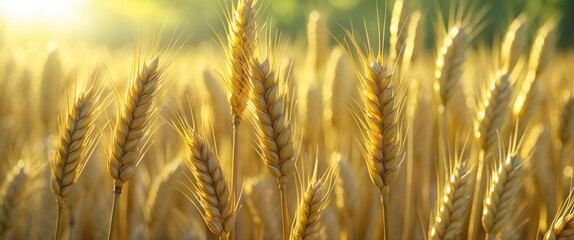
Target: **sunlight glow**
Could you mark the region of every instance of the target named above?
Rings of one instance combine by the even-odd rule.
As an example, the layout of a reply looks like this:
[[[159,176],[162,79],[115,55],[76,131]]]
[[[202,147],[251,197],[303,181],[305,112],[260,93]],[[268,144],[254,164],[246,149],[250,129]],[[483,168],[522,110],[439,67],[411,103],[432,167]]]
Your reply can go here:
[[[39,21],[45,21],[56,22],[73,20],[78,15],[76,9],[83,4],[87,0],[52,0],[48,1],[44,0],[0,0],[0,14],[8,19],[7,20],[14,22]]]

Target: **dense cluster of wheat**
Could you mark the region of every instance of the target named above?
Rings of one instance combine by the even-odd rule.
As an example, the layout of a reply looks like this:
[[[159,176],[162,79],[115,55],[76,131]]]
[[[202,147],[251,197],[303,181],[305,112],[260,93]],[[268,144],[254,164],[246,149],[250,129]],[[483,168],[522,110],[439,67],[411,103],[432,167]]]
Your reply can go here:
[[[395,0],[389,21],[365,22],[365,31],[345,30],[342,37],[329,37],[328,18],[313,10],[308,19],[306,45],[271,38],[261,11],[264,1],[238,0],[226,8],[227,31],[219,39],[223,53],[206,48],[192,48],[189,52],[176,41],[163,46],[153,40],[143,41],[134,48],[110,50],[63,46],[48,49],[28,43],[25,47],[7,42],[0,60],[0,156],[0,239],[413,239],[574,239],[574,192],[571,188],[574,166],[570,157],[574,148],[574,55],[567,51],[554,51],[557,19],[534,21],[535,17],[523,13],[508,24],[508,31],[486,48],[474,40],[486,25],[487,7],[461,3],[453,4],[448,18],[439,15],[434,32],[425,29],[425,14],[410,1]],[[425,33],[436,39],[435,52],[424,50]],[[90,52],[89,61],[81,61],[83,51]]]

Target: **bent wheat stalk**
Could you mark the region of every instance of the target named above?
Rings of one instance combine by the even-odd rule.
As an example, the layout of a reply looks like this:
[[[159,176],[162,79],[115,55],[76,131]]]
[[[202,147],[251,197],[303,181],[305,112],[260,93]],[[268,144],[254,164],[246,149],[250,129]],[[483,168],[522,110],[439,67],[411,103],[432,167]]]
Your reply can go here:
[[[132,82],[126,97],[123,107],[120,111],[117,118],[110,155],[107,162],[109,174],[114,178],[114,197],[108,239],[112,239],[114,233],[119,206],[119,198],[122,191],[123,184],[129,180],[133,175],[142,155],[140,148],[140,144],[144,138],[149,134],[150,124],[155,109],[152,108],[154,98],[160,85],[161,77],[164,69],[159,64],[159,57],[155,57],[149,64],[144,64],[134,81]]]
[[[252,110],[256,118],[255,123],[257,129],[256,134],[259,141],[259,145],[265,165],[273,177],[277,178],[281,197],[281,201],[283,228],[283,239],[289,239],[289,221],[287,199],[287,177],[295,170],[295,158],[290,121],[290,113],[287,107],[285,92],[279,86],[274,72],[271,68],[268,59],[264,60],[254,59],[250,67],[251,79],[250,83],[251,87],[251,94]]]
[[[95,143],[93,139],[88,138],[94,128],[95,113],[99,110],[97,103],[99,96],[90,89],[79,97],[69,111],[64,123],[61,123],[60,136],[60,140],[54,161],[51,165],[51,190],[57,197],[57,225],[54,239],[60,239],[63,225],[63,211],[65,207],[66,200],[72,191],[91,153],[91,149]]]

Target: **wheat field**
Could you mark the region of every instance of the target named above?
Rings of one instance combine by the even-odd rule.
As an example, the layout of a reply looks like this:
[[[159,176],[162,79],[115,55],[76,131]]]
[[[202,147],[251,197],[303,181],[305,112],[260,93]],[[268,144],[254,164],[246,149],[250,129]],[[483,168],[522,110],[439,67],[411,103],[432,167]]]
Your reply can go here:
[[[574,51],[556,47],[561,17],[543,18],[527,12],[508,16],[508,25],[487,44],[477,36],[489,25],[488,8],[470,1],[452,1],[447,12],[421,8],[419,1],[373,1],[372,11],[377,13],[377,21],[353,20],[353,28],[330,29],[329,16],[319,9],[307,12],[306,41],[293,41],[273,25],[267,10],[269,0],[220,0],[223,29],[216,38],[197,45],[188,43],[184,31],[170,35],[141,25],[130,45],[116,49],[92,44],[19,44],[5,40],[0,55],[0,212],[0,239],[412,239],[574,239],[574,163],[571,158],[574,147]]]

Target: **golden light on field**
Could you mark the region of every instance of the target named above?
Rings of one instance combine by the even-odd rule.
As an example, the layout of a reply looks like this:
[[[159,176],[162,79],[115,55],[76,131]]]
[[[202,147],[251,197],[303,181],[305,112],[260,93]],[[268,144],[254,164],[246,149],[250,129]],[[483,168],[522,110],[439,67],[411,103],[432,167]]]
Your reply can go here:
[[[33,21],[58,22],[71,21],[78,17],[78,11],[84,4],[87,0],[52,0],[48,1],[42,0],[19,0],[17,1],[5,0],[0,1],[0,12],[9,22],[18,23]]]

